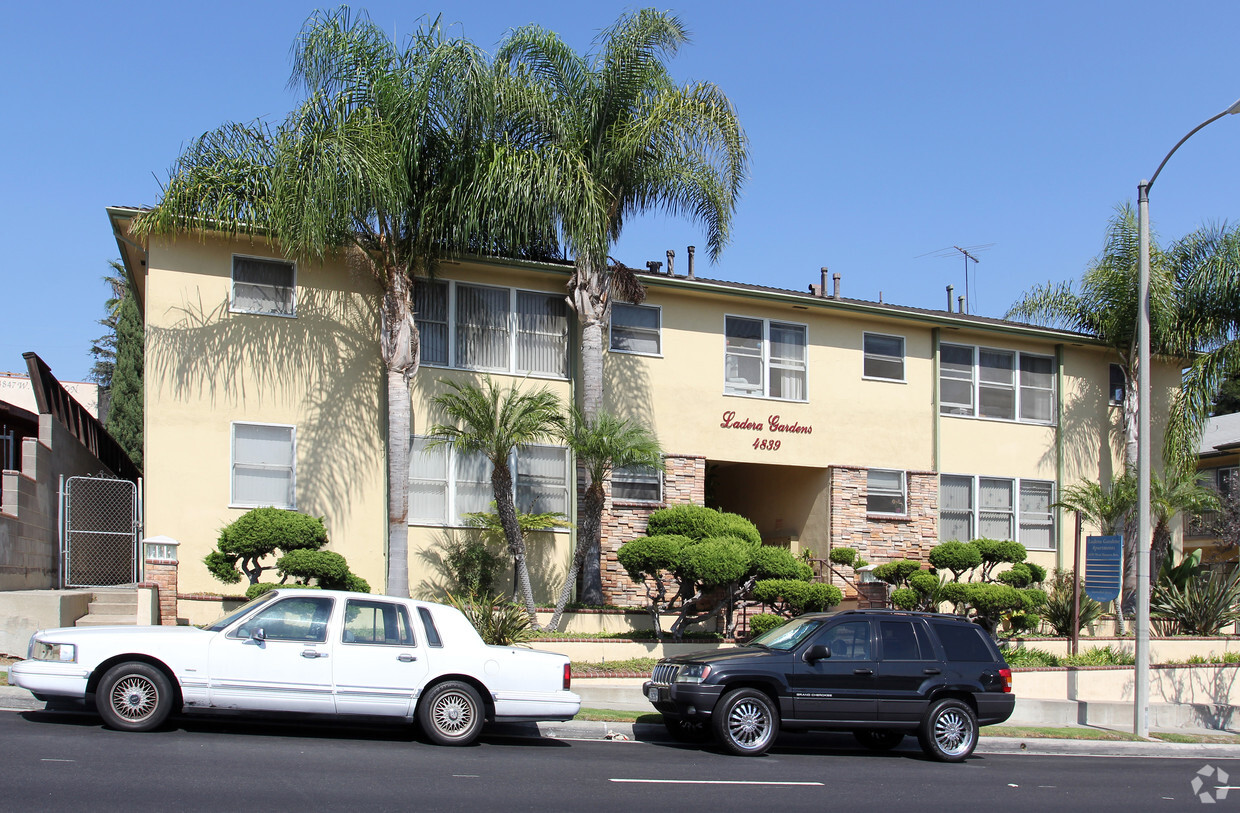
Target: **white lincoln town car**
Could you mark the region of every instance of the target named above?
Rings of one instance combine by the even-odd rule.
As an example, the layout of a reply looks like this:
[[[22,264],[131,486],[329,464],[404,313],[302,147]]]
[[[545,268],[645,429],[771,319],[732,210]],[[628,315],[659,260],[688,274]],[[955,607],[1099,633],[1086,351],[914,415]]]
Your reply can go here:
[[[570,691],[569,658],[555,653],[486,645],[460,611],[441,604],[356,593],[278,588],[258,597],[208,627],[92,627],[40,630],[32,636],[27,659],[10,668],[10,683],[28,689],[40,700],[70,698],[93,702],[108,727],[139,732],[156,728],[175,710],[216,709],[390,716],[418,721],[429,740],[444,745],[464,745],[476,739],[485,721],[564,721],[579,711],[580,698]]]

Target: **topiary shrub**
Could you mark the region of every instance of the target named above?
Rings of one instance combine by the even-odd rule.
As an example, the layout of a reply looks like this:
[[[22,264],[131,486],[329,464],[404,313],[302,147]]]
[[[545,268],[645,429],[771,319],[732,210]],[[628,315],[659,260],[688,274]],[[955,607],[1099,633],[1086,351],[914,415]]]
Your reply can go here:
[[[668,585],[675,580],[671,573],[677,568],[681,551],[694,542],[689,537],[678,535],[654,535],[635,539],[621,545],[617,552],[617,559],[632,580],[646,588],[647,608],[651,616],[656,639],[662,639],[661,614],[668,606]]]
[[[261,595],[264,590],[253,591],[264,571],[275,569],[281,576],[280,587],[293,578],[294,584],[307,585],[312,581],[320,588],[369,592],[369,585],[361,578],[350,572],[346,560],[340,554],[319,549],[329,542],[322,520],[292,511],[273,508],[256,508],[247,512],[221,530],[217,543],[217,549],[206,556],[204,561],[212,574],[221,581],[231,584],[239,582],[243,574],[249,578],[251,586],[246,595]]]
[[[779,615],[773,614],[760,614],[749,617],[748,622],[749,629],[752,636],[756,637],[780,626],[784,623],[786,619]]]
[[[876,578],[889,584],[897,586],[906,585],[910,576],[921,569],[920,563],[905,559],[886,563],[875,567],[873,573]]]
[[[838,605],[842,599],[842,592],[835,586],[792,579],[764,579],[756,582],[752,592],[753,598],[774,609],[781,617],[788,618],[808,612],[821,612]]]
[[[890,601],[897,609],[914,610],[918,609],[920,597],[917,591],[906,587],[902,587],[892,591]]]
[[[700,540],[720,535],[723,527],[721,512],[702,506],[685,504],[672,506],[654,511],[650,516],[647,526],[647,532],[649,536],[664,535],[675,535],[684,536],[694,540]]]
[[[982,555],[977,546],[969,543],[957,541],[948,541],[934,547],[930,552],[928,558],[931,565],[937,569],[949,571],[955,581],[960,581],[963,575],[982,564]]]
[[[249,585],[245,593],[246,597],[249,601],[274,589],[305,589],[309,590],[320,589],[317,585],[293,584],[259,583]]]

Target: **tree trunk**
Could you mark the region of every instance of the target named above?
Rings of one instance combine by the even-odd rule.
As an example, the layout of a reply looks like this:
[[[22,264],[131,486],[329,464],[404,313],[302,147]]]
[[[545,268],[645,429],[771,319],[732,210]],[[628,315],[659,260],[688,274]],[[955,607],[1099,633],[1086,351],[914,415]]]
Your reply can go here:
[[[514,562],[515,571],[522,599],[533,629],[540,629],[529,575],[524,538],[518,521],[513,494],[513,484],[511,472],[504,461],[493,461],[492,482],[498,517]]]
[[[409,279],[402,268],[388,267],[382,309],[381,352],[387,375],[387,442],[389,509],[386,594],[406,598],[410,596],[408,558],[408,498],[409,454],[411,443],[411,380],[417,369],[419,354],[419,335],[413,318]]]
[[[608,318],[610,302],[610,278],[605,259],[595,260],[587,255],[579,255],[576,260],[574,274],[569,283],[569,301],[577,315],[581,332],[581,363],[582,367],[581,406],[582,415],[588,421],[594,421],[602,407],[603,389],[603,330]],[[601,580],[601,548],[597,522],[594,530],[591,538],[583,540],[579,529],[578,547],[588,544],[582,566],[582,586],[581,601],[588,604],[604,604]],[[586,473],[586,492],[597,486],[589,481]],[[601,492],[602,484],[597,484]]]
[[[579,508],[579,516],[577,540],[573,558],[558,599],[554,613],[548,627],[551,631],[557,629],[565,607],[572,593],[577,577],[592,551],[597,547],[600,534],[601,518],[604,506],[604,494],[602,485],[591,483],[587,489],[582,504]],[[600,601],[596,602],[583,598],[584,603],[602,603],[600,594]]]

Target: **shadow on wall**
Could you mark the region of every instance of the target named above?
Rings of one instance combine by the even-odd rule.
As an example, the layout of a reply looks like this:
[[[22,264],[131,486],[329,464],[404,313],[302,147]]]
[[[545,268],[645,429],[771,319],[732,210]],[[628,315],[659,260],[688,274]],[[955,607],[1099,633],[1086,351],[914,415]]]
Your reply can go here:
[[[567,551],[569,535],[546,532],[537,532],[526,535],[527,558],[535,600],[539,606],[553,606],[563,584],[571,553],[558,550],[562,545]],[[469,529],[445,529],[436,536],[432,546],[418,551],[416,555],[427,567],[418,570],[423,574],[422,580],[412,590],[413,595],[423,600],[444,601],[459,579],[448,559],[448,552],[458,543],[475,536],[480,532]],[[493,592],[517,597],[513,564],[506,545],[492,543],[487,547],[500,558],[502,564],[496,573]]]
[[[1117,419],[1116,408],[1105,406],[1100,410],[1098,404],[1107,404],[1106,394],[1100,383],[1089,379],[1079,379],[1083,383],[1075,395],[1065,401],[1060,423],[1065,470],[1069,472],[1099,472],[1103,483],[1109,483],[1114,475],[1114,461],[1117,454],[1123,454],[1123,430]],[[1055,467],[1057,451],[1053,443],[1044,453],[1041,464]],[[1075,478],[1069,474],[1069,482],[1075,482]]]
[[[1184,668],[1171,671],[1169,676],[1166,670],[1151,669],[1152,694],[1156,697],[1160,694],[1169,702],[1179,704],[1193,704],[1207,727],[1217,729],[1232,728],[1234,707],[1233,693],[1240,668],[1215,667],[1211,668]]]
[[[179,401],[198,401],[207,407],[280,407],[297,416],[297,485],[299,510],[325,518],[331,528],[358,492],[383,487],[382,432],[383,374],[378,344],[379,296],[363,297],[339,287],[333,288],[298,289],[297,318],[230,313],[228,299],[213,305],[188,300],[175,310],[175,320],[168,326],[149,327],[146,335],[148,392],[172,393]]]
[[[621,353],[611,353],[604,349],[604,408],[621,418],[643,425],[657,435],[656,416],[651,396],[651,387],[647,364],[658,363],[660,359]],[[604,343],[606,348],[608,340],[605,332]]]

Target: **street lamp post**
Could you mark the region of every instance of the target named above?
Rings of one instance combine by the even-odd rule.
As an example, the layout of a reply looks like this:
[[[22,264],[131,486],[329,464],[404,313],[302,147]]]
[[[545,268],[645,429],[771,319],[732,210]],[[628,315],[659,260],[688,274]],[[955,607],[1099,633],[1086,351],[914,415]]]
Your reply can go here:
[[[1151,372],[1150,312],[1149,307],[1150,263],[1148,193],[1166,163],[1182,144],[1201,129],[1226,115],[1240,113],[1240,99],[1233,105],[1195,127],[1168,152],[1150,179],[1139,181],[1138,188],[1139,227],[1139,311],[1138,334],[1138,505],[1136,610],[1137,614],[1135,655],[1134,734],[1147,738],[1149,731],[1149,635],[1150,631],[1149,598],[1151,523],[1150,514],[1151,446],[1150,442]]]

